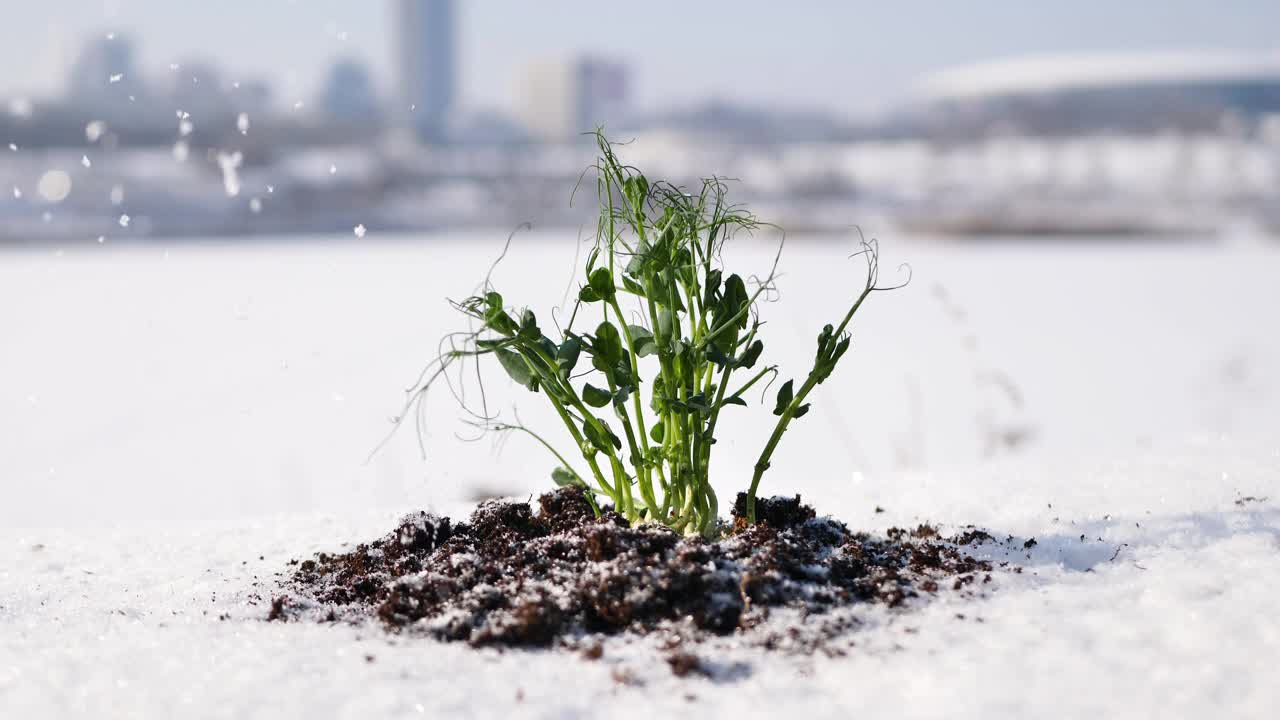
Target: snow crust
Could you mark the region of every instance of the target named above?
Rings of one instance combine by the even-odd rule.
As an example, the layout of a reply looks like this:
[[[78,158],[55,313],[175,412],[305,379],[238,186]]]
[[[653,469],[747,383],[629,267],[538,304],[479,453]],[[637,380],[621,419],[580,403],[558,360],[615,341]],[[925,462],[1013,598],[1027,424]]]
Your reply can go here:
[[[410,432],[365,464],[404,388],[452,322],[440,297],[461,297],[488,265],[494,243],[468,236],[449,242],[239,248],[168,246],[0,254],[0,577],[0,717],[657,717],[687,711],[713,717],[1272,717],[1279,700],[1280,623],[1275,612],[1280,580],[1280,338],[1270,327],[1280,300],[1280,253],[1260,248],[958,248],[906,243],[887,246],[886,269],[910,259],[917,275],[908,290],[877,296],[858,326],[850,358],[776,457],[766,492],[800,492],[822,510],[868,532],[931,521],[946,533],[971,524],[1030,545],[1012,558],[993,545],[975,551],[1019,562],[1024,572],[999,572],[985,599],[942,597],[903,611],[869,611],[846,657],[768,655],[729,640],[695,651],[712,666],[713,678],[673,676],[656,641],[607,640],[599,662],[563,653],[485,651],[387,635],[379,628],[265,623],[276,574],[291,560],[381,536],[414,509],[464,516],[476,491],[525,496],[548,485],[549,459],[525,444],[459,443],[446,396],[434,405],[425,463]],[[856,272],[836,245],[788,248],[783,304],[766,308],[769,348],[787,370],[800,373],[827,306]],[[495,276],[508,298],[555,304],[563,293],[573,249],[534,235]],[[766,422],[745,412],[733,427],[741,434],[715,460],[722,497],[740,484]],[[495,379],[489,390],[503,408],[516,401],[526,422],[538,416],[532,398]],[[753,264],[772,255],[762,244],[729,259]],[[997,371],[1016,387],[1020,404],[986,378]]]

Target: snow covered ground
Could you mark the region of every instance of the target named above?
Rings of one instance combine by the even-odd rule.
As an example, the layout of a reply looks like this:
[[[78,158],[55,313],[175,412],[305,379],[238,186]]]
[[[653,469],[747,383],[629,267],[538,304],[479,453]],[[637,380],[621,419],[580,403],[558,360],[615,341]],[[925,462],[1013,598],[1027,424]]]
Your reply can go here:
[[[464,442],[448,395],[433,398],[423,461],[411,427],[366,463],[400,406],[401,392],[455,320],[441,298],[467,293],[499,249],[492,236],[477,234],[416,242],[88,247],[0,254],[0,717],[642,717],[687,710],[712,716],[1091,717],[1272,717],[1279,698],[1280,621],[1274,613],[1280,573],[1280,334],[1275,332],[1280,252],[1267,248],[1117,245],[957,247],[909,240],[885,244],[885,276],[903,260],[915,269],[909,288],[875,296],[856,325],[854,350],[777,453],[765,491],[802,493],[820,509],[868,531],[929,520],[948,529],[969,523],[1037,543],[1019,557],[1025,573],[999,573],[989,598],[965,601],[947,597],[903,612],[871,614],[848,657],[780,658],[732,647],[712,659],[736,670],[721,680],[675,678],[652,646],[613,642],[598,663],[555,653],[491,652],[385,636],[379,629],[263,623],[274,577],[289,559],[382,535],[401,512],[424,507],[459,514],[477,493],[525,495],[545,488],[552,461],[522,440]],[[844,244],[795,242],[784,255],[783,302],[765,308],[767,356],[799,375],[812,352],[813,336],[861,277]],[[544,307],[559,302],[569,281],[573,246],[534,234],[520,239],[494,279],[511,302]],[[728,422],[714,467],[722,496],[742,486],[769,424],[758,406]],[[493,375],[489,397],[535,423],[542,408]],[[731,253],[732,267],[764,271],[772,250],[761,243]]]

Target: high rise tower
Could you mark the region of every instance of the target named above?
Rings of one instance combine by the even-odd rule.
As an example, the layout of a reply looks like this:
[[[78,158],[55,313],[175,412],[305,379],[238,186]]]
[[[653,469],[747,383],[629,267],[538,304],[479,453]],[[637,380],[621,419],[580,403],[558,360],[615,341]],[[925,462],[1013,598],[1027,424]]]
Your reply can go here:
[[[454,0],[397,0],[398,66],[400,77],[402,112],[407,114],[408,123],[419,139],[425,142],[440,142],[444,140],[447,117],[455,98],[456,74],[456,5]]]

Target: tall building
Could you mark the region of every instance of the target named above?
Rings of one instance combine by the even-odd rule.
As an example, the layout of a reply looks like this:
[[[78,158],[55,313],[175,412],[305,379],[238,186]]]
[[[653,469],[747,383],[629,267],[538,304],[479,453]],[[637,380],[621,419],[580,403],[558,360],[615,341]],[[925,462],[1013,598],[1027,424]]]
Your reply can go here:
[[[427,142],[440,142],[444,141],[448,115],[453,107],[456,89],[456,5],[454,0],[398,0],[397,22],[399,35],[398,62],[400,77],[402,112],[407,113],[408,123],[420,140]]]
[[[602,125],[614,126],[625,121],[629,89],[628,70],[622,63],[595,57],[584,57],[565,61],[549,61],[532,64],[525,69],[520,81],[520,118],[529,130],[543,139],[557,141],[571,140]]]
[[[325,112],[332,118],[346,122],[369,122],[375,120],[378,114],[378,103],[372,78],[364,65],[352,59],[341,59],[334,64],[330,71],[322,93],[322,105]]]
[[[95,35],[89,38],[70,70],[67,80],[67,93],[73,100],[86,104],[99,104],[109,97],[125,102],[128,94],[136,92],[139,82],[134,64],[134,49],[130,38],[112,35]]]

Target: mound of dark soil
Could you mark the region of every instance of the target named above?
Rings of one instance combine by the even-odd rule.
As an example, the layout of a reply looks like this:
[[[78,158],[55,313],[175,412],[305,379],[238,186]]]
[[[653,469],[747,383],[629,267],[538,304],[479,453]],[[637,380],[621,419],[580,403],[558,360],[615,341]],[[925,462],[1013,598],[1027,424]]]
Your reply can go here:
[[[909,598],[948,587],[957,590],[989,580],[990,564],[970,557],[961,548],[972,536],[944,540],[928,525],[912,531],[894,530],[884,539],[850,531],[843,523],[819,517],[797,497],[757,500],[757,525],[745,523],[745,497],[737,499],[733,534],[717,542],[683,536],[659,526],[631,527],[620,515],[607,511],[597,519],[578,489],[563,489],[539,497],[537,512],[527,503],[485,501],[464,524],[420,512],[404,519],[393,533],[341,555],[322,554],[299,564],[272,605],[270,620],[306,617],[334,620],[376,616],[388,627],[476,645],[542,646],[588,633],[646,632],[671,625],[718,636],[755,627],[774,608],[794,608],[809,616],[857,604],[901,605]]]

